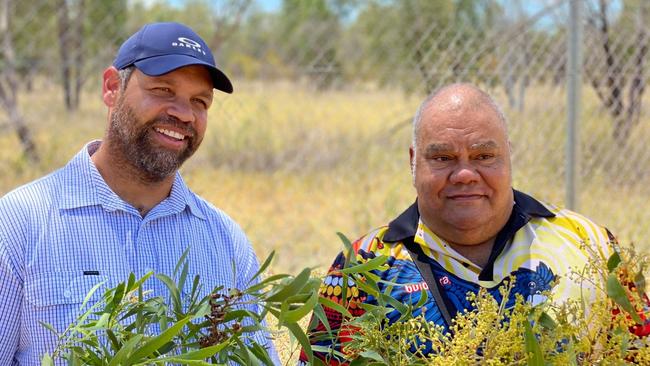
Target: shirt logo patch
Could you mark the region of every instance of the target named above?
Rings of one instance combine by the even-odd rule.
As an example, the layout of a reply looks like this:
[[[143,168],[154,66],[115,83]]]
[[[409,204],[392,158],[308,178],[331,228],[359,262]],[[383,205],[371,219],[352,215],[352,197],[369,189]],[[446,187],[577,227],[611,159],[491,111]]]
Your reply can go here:
[[[446,285],[450,285],[451,283],[450,278],[449,280],[448,276],[444,276],[439,279],[440,284],[444,286]]]
[[[406,284],[404,287],[405,291],[408,293],[420,292],[422,289],[426,290],[430,289],[429,288],[426,282],[420,282],[422,283],[410,284]]]

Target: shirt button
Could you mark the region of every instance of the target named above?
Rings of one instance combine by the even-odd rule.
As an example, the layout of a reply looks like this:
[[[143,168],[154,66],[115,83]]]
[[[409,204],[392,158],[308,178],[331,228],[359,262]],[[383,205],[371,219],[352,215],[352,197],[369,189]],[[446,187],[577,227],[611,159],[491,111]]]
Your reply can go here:
[[[71,297],[71,291],[69,290],[65,290],[64,293],[64,297],[69,298]]]

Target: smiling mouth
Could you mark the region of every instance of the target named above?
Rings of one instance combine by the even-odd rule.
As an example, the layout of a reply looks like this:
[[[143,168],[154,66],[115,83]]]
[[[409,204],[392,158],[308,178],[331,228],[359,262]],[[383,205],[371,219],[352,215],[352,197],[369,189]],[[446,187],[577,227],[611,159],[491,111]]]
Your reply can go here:
[[[484,195],[480,194],[465,194],[461,195],[458,195],[448,196],[449,199],[459,201],[468,201],[480,199],[485,197]]]
[[[162,128],[155,127],[157,128],[154,128],[157,132],[174,139],[180,141],[184,140],[186,136],[182,134],[177,132]]]

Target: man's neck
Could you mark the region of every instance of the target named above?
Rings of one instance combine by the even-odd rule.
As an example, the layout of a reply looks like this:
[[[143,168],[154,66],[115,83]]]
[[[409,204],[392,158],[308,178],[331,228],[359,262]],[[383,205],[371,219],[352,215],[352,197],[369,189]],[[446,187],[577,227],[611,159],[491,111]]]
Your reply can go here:
[[[169,196],[174,180],[174,174],[159,182],[148,182],[139,171],[124,159],[120,159],[110,152],[103,142],[94,154],[92,154],[91,159],[106,183],[119,197],[136,208],[143,218],[155,206]]]
[[[487,265],[493,246],[494,246],[495,238],[492,238],[482,243],[471,245],[465,245],[457,244],[449,242],[448,243],[452,248],[464,257],[481,268],[483,268]]]

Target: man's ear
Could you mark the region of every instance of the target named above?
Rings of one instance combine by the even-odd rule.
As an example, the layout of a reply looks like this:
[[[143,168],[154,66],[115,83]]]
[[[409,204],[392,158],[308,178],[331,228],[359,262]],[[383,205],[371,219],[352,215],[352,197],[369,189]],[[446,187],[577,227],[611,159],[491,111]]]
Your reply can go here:
[[[415,174],[415,165],[416,153],[413,146],[410,146],[409,149],[410,166],[412,175],[414,178]]]
[[[119,72],[115,67],[111,66],[106,69],[103,74],[102,93],[103,100],[106,106],[110,108],[116,104],[118,98],[118,94],[120,89],[120,83]]]

